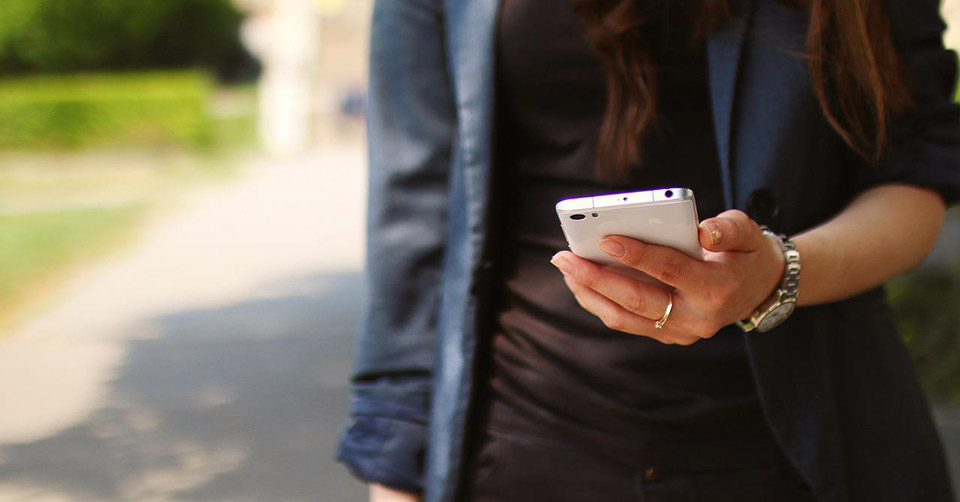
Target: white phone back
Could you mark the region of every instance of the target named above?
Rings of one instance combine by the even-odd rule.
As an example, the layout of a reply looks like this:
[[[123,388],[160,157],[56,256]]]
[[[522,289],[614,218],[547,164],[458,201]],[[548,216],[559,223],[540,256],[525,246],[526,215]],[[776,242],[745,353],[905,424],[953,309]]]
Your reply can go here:
[[[612,265],[617,269],[624,267],[600,249],[596,244],[606,235],[623,235],[648,243],[666,246],[679,250],[698,260],[703,260],[703,255],[698,236],[698,217],[693,192],[686,188],[667,189],[625,193],[565,200],[558,203],[556,209],[571,251],[578,256],[602,265]],[[583,219],[572,219],[573,215],[583,215]]]

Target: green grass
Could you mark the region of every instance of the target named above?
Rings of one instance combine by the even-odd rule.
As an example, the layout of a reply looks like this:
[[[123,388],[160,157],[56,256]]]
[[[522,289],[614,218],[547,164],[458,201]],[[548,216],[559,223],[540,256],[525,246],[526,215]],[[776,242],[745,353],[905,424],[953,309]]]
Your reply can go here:
[[[116,207],[92,208],[21,214],[0,214],[0,311],[0,324],[28,298],[40,293],[59,277],[66,268],[79,262],[99,255],[112,248],[134,228],[145,212],[146,206],[141,203]]]
[[[115,145],[133,146],[177,145],[191,147],[207,147],[213,140],[211,119],[207,109],[214,87],[211,79],[206,73],[195,71],[36,76],[0,80],[0,149],[74,149]]]
[[[23,79],[13,82],[0,80],[0,118],[5,103],[29,102],[37,105],[62,102],[64,95],[76,95],[79,102],[91,103],[103,98],[112,106],[127,99],[170,103],[185,96],[204,112],[206,143],[200,149],[195,142],[170,140],[144,141],[144,133],[116,134],[110,138],[91,137],[76,141],[85,148],[39,148],[40,143],[27,141],[10,148],[9,125],[0,124],[0,328],[27,312],[27,308],[56,290],[70,269],[108,253],[140,227],[142,216],[185,187],[227,181],[241,174],[245,158],[257,154],[256,88],[252,85],[205,90],[197,95],[197,73],[101,76]],[[155,126],[130,124],[129,129],[142,131]],[[101,91],[112,96],[108,99],[100,95]]]

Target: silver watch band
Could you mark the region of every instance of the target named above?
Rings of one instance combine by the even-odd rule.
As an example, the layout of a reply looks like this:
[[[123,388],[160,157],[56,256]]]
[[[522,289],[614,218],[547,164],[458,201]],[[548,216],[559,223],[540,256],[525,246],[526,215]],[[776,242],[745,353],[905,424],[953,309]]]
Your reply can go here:
[[[780,247],[785,259],[785,265],[784,274],[780,287],[783,291],[783,295],[794,298],[798,296],[799,277],[801,268],[799,260],[800,256],[795,244],[785,234],[776,234],[763,225],[760,230],[765,234],[773,237]]]
[[[783,322],[792,312],[797,302],[800,270],[800,256],[795,244],[783,234],[776,234],[766,227],[761,225],[762,232],[776,241],[784,255],[784,273],[779,287],[747,318],[736,323],[740,328],[747,332],[759,328],[758,331],[767,331]],[[766,323],[763,321],[770,316]]]

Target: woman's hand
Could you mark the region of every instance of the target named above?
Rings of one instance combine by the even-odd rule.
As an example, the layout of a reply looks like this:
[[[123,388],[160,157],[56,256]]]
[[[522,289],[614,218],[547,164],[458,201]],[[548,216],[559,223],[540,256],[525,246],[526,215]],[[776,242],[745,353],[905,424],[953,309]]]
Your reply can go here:
[[[416,494],[397,490],[377,484],[370,484],[369,497],[370,502],[420,502],[420,497]]]
[[[663,287],[628,277],[578,257],[569,251],[558,252],[550,261],[564,273],[566,283],[581,306],[601,319],[608,328],[632,334],[650,337],[667,344],[687,345],[712,336],[724,326],[747,317],[772,293],[782,279],[784,259],[778,244],[772,239],[763,235],[758,225],[740,210],[730,210],[700,223],[699,240],[705,251],[705,260],[701,262],[671,248],[645,243],[622,236],[607,236],[600,244],[602,250],[622,263],[646,273],[673,288],[672,296],[673,304],[669,319],[661,329],[655,328],[655,321],[664,316],[671,294]]]

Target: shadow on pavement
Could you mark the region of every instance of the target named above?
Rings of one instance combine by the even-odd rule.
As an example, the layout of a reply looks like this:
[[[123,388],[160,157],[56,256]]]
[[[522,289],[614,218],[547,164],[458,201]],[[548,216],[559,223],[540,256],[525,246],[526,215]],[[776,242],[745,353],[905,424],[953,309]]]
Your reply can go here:
[[[149,322],[142,338],[129,341],[125,363],[118,369],[102,405],[83,422],[46,439],[0,447],[0,483],[36,487],[45,493],[60,493],[77,500],[293,501],[361,501],[362,487],[331,459],[338,434],[347,419],[348,385],[353,338],[363,290],[360,274],[322,275],[268,289],[284,293],[219,308],[175,313]]]

